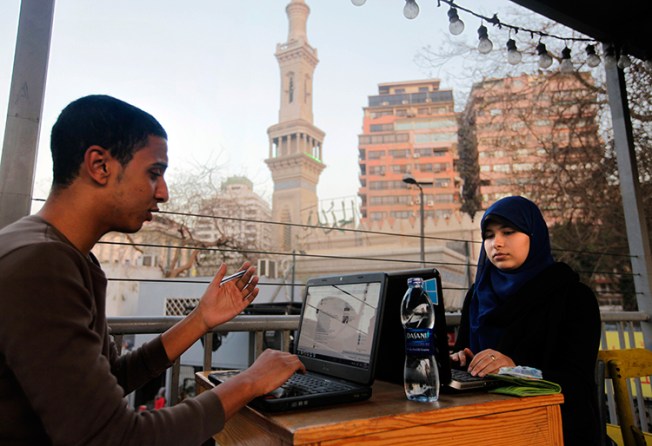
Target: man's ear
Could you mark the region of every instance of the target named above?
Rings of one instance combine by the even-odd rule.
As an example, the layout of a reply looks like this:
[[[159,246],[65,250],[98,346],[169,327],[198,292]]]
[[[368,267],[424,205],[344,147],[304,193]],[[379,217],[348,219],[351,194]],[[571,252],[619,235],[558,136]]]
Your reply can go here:
[[[84,154],[84,161],[82,167],[90,179],[97,183],[102,185],[106,184],[111,174],[111,163],[112,157],[109,152],[109,151],[100,146],[95,145],[89,147]]]

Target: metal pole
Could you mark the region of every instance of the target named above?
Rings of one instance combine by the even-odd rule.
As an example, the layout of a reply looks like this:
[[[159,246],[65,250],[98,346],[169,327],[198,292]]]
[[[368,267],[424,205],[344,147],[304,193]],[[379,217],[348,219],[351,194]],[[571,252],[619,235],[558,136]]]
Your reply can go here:
[[[0,163],[0,228],[30,214],[39,134],[43,105],[53,18],[54,12],[54,0],[22,0],[21,5],[14,61],[2,155]]]
[[[292,254],[292,266],[291,283],[291,305],[293,305],[295,300],[295,272],[296,254],[296,250],[293,249]]]
[[[423,189],[420,184],[417,183],[420,193],[420,256],[421,266],[425,268],[425,246],[424,242],[425,232],[424,220],[425,216],[424,207],[424,194]]]
[[[608,99],[612,117],[612,121],[620,184],[628,240],[638,308],[642,312],[649,316],[652,315],[652,289],[650,279],[652,275],[652,258],[644,210],[641,199],[639,179],[630,116],[628,107],[624,75],[621,69],[614,67],[605,67],[607,83]],[[652,350],[652,323],[649,319],[641,324],[646,349]]]

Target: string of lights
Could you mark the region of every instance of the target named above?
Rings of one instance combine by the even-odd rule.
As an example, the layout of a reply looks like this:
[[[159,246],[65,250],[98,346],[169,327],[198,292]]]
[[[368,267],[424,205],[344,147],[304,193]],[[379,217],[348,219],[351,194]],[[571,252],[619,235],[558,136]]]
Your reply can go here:
[[[448,5],[449,31],[454,36],[462,34],[465,29],[465,22],[460,18],[459,11],[463,12],[479,19],[481,23],[477,31],[478,35],[478,42],[477,49],[480,54],[488,54],[495,48],[489,36],[489,30],[484,23],[488,23],[500,30],[505,30],[510,34],[506,44],[507,62],[513,65],[521,63],[523,56],[522,52],[518,50],[516,40],[512,38],[512,34],[524,33],[529,34],[532,39],[538,38],[539,42],[536,46],[536,54],[539,68],[548,69],[552,67],[554,60],[553,56],[547,48],[543,40],[554,39],[562,41],[566,44],[558,57],[559,63],[559,70],[566,73],[574,71],[571,50],[568,46],[568,42],[579,42],[587,44],[585,48],[586,56],[585,63],[592,68],[599,66],[602,61],[597,49],[598,42],[594,39],[585,37],[569,36],[562,36],[539,30],[535,30],[503,22],[494,14],[490,17],[478,13],[457,4],[452,0],[437,0],[437,6],[441,7],[443,3]],[[632,60],[623,48],[618,48],[612,44],[605,44],[604,49],[604,63],[607,68],[617,66],[622,69],[628,68],[632,64]],[[416,0],[405,0],[403,11],[404,16],[408,19],[413,20],[419,15],[420,9]],[[351,0],[354,6],[363,6],[367,0]],[[652,58],[645,61],[647,68],[652,69]]]

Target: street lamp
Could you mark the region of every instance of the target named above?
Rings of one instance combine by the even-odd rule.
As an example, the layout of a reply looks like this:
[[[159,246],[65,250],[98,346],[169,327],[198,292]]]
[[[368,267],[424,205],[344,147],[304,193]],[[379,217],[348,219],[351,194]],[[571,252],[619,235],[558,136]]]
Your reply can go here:
[[[424,195],[422,185],[433,185],[433,182],[417,181],[410,173],[405,174],[402,181],[407,184],[415,185],[419,188],[420,196],[420,258],[422,267],[425,267],[425,263],[424,226],[425,215],[424,208]]]

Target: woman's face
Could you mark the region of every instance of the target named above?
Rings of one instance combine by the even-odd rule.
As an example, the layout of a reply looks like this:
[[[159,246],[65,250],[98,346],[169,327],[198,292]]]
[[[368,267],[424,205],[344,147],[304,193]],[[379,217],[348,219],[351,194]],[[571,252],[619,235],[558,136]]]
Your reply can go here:
[[[492,264],[501,270],[513,270],[520,267],[526,261],[530,247],[530,239],[528,235],[513,228],[499,223],[489,222],[483,235],[484,241],[484,248],[488,258]]]

